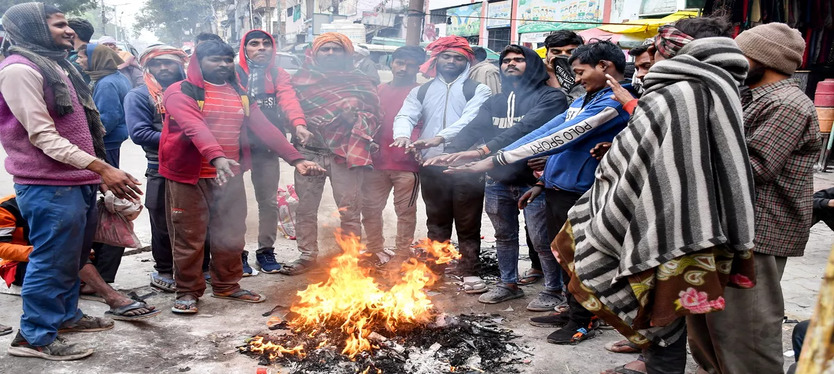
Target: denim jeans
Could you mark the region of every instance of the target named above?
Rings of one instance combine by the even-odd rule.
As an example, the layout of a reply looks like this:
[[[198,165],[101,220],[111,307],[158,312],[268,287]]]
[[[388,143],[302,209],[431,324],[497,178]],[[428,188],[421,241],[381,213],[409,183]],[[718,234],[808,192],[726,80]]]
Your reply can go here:
[[[485,191],[485,210],[493,225],[495,233],[497,255],[502,282],[506,284],[518,284],[519,233],[520,228],[518,218],[519,212],[517,204],[520,197],[531,188],[527,186],[514,186],[487,179]],[[557,293],[563,290],[560,267],[551,252],[547,234],[546,204],[543,193],[527,205],[523,212],[528,229],[528,234],[536,252],[539,253],[545,281],[545,291]]]
[[[96,192],[99,185],[66,186],[26,185],[14,184],[15,191],[22,216],[30,226],[29,241],[33,244],[21,293],[23,304],[23,313],[20,323],[20,332],[29,344],[36,346],[44,346],[53,342],[61,325],[78,321],[84,315],[78,308],[79,289],[80,285],[79,271],[89,256],[97,223],[96,204]]]

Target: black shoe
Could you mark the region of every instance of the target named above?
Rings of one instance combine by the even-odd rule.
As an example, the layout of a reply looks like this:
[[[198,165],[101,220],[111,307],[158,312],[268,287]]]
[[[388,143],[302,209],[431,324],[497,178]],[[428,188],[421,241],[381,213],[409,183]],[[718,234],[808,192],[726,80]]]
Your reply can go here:
[[[596,327],[598,326],[598,322],[594,320],[590,321],[587,326],[571,320],[562,328],[551,333],[547,338],[548,343],[563,345],[575,345],[592,338],[596,336]]]
[[[555,313],[552,313],[546,316],[542,316],[534,317],[530,318],[530,325],[538,327],[561,327],[566,325],[570,320],[567,312],[559,312]]]
[[[253,270],[249,264],[248,261],[248,253],[247,251],[243,251],[241,256],[242,260],[243,272],[242,276],[244,277],[248,277],[252,275],[253,274]]]

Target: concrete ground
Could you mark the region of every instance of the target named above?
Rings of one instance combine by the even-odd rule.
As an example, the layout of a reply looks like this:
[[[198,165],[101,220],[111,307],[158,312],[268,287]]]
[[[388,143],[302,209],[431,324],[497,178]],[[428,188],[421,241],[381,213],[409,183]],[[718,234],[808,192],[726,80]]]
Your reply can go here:
[[[242,286],[268,295],[267,303],[248,304],[223,301],[206,296],[201,299],[200,312],[197,316],[176,316],[169,311],[173,303],[173,295],[159,293],[149,298],[149,302],[164,310],[162,314],[143,323],[116,322],[116,328],[105,332],[67,335],[71,341],[94,346],[97,352],[87,359],[73,362],[52,362],[8,356],[3,348],[9,344],[13,335],[0,337],[0,373],[254,373],[258,366],[256,361],[237,353],[235,347],[242,344],[244,339],[266,330],[264,313],[277,305],[288,307],[295,292],[306,287],[310,279],[319,279],[324,275],[322,270],[298,277],[264,274],[244,279]],[[576,346],[559,346],[546,343],[545,337],[553,330],[533,327],[527,323],[529,317],[541,314],[526,312],[525,305],[541,286],[525,287],[526,298],[498,305],[485,305],[477,302],[477,297],[458,293],[452,285],[444,285],[445,291],[432,298],[441,311],[451,314],[475,312],[482,313],[498,313],[507,318],[505,325],[521,336],[517,342],[530,347],[533,357],[529,363],[518,365],[523,373],[595,373],[633,360],[637,356],[611,353],[603,349],[603,344],[622,338],[614,331],[604,331],[601,336]],[[815,305],[822,274],[834,237],[830,229],[821,223],[813,228],[805,256],[789,260],[783,282],[787,316],[792,319],[803,320],[809,318]],[[114,287],[123,290],[134,290],[141,295],[154,291],[148,286],[148,275],[154,270],[150,252],[125,256]],[[327,191],[320,211],[322,250],[335,252],[331,231],[338,226],[338,217],[331,195]],[[129,141],[122,148],[122,167],[139,178],[144,174],[145,162],[141,149]],[[21,299],[16,295],[0,294],[0,322],[17,327],[21,311]],[[247,202],[250,214],[247,220],[247,250],[256,250],[257,214],[252,187],[247,185]],[[279,261],[290,261],[297,257],[294,241],[279,239],[276,244]],[[104,303],[82,300],[79,306],[88,314],[100,316],[108,309]],[[149,244],[149,225],[145,213],[135,221],[137,234],[144,244]],[[0,196],[13,193],[11,176],[0,170]],[[393,240],[395,216],[390,205],[385,213],[388,244]],[[494,244],[492,227],[485,215],[483,221],[483,246],[488,247]],[[829,187],[834,184],[834,174],[817,174],[815,184],[817,188]],[[292,183],[292,169],[285,163],[282,167],[282,184]],[[790,350],[790,332],[793,326],[787,323],[784,327],[784,350]],[[421,223],[418,227],[417,238],[425,236],[425,227]],[[531,266],[526,258],[519,263],[522,271]],[[424,210],[421,206],[419,223],[425,222]],[[694,372],[694,364],[690,358],[687,372]],[[15,293],[0,285],[0,293]],[[522,245],[521,251],[524,255],[528,249]],[[786,366],[794,359],[786,357]],[[0,160],[5,157],[0,149]],[[269,372],[279,372],[276,367]]]

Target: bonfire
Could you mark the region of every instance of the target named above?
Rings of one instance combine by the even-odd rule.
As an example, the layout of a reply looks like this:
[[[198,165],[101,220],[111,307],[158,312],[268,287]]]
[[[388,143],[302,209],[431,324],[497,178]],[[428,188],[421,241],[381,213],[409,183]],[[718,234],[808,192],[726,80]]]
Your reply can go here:
[[[446,265],[461,256],[451,243],[439,243],[426,239],[415,245],[418,254],[403,263],[400,270],[402,278],[389,287],[382,286],[371,275],[371,270],[359,264],[364,246],[356,236],[337,233],[336,240],[343,253],[331,261],[329,272],[329,277],[325,282],[312,284],[297,293],[298,299],[291,307],[286,324],[299,339],[294,339],[290,347],[267,340],[262,336],[253,337],[243,349],[266,356],[270,361],[290,354],[302,360],[310,350],[322,349],[329,345],[337,346],[342,354],[352,360],[359,354],[379,349],[386,339],[383,335],[390,335],[410,331],[436,321],[437,313],[425,289],[433,285],[440,277],[436,272],[439,265]]]

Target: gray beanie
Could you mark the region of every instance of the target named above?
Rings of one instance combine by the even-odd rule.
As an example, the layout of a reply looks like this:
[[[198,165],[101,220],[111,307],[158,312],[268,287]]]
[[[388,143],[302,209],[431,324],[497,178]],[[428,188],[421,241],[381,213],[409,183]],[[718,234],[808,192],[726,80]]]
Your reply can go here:
[[[805,46],[805,42],[800,32],[783,23],[769,23],[754,27],[739,34],[735,40],[745,56],[760,63],[769,68],[791,76],[802,63]]]

